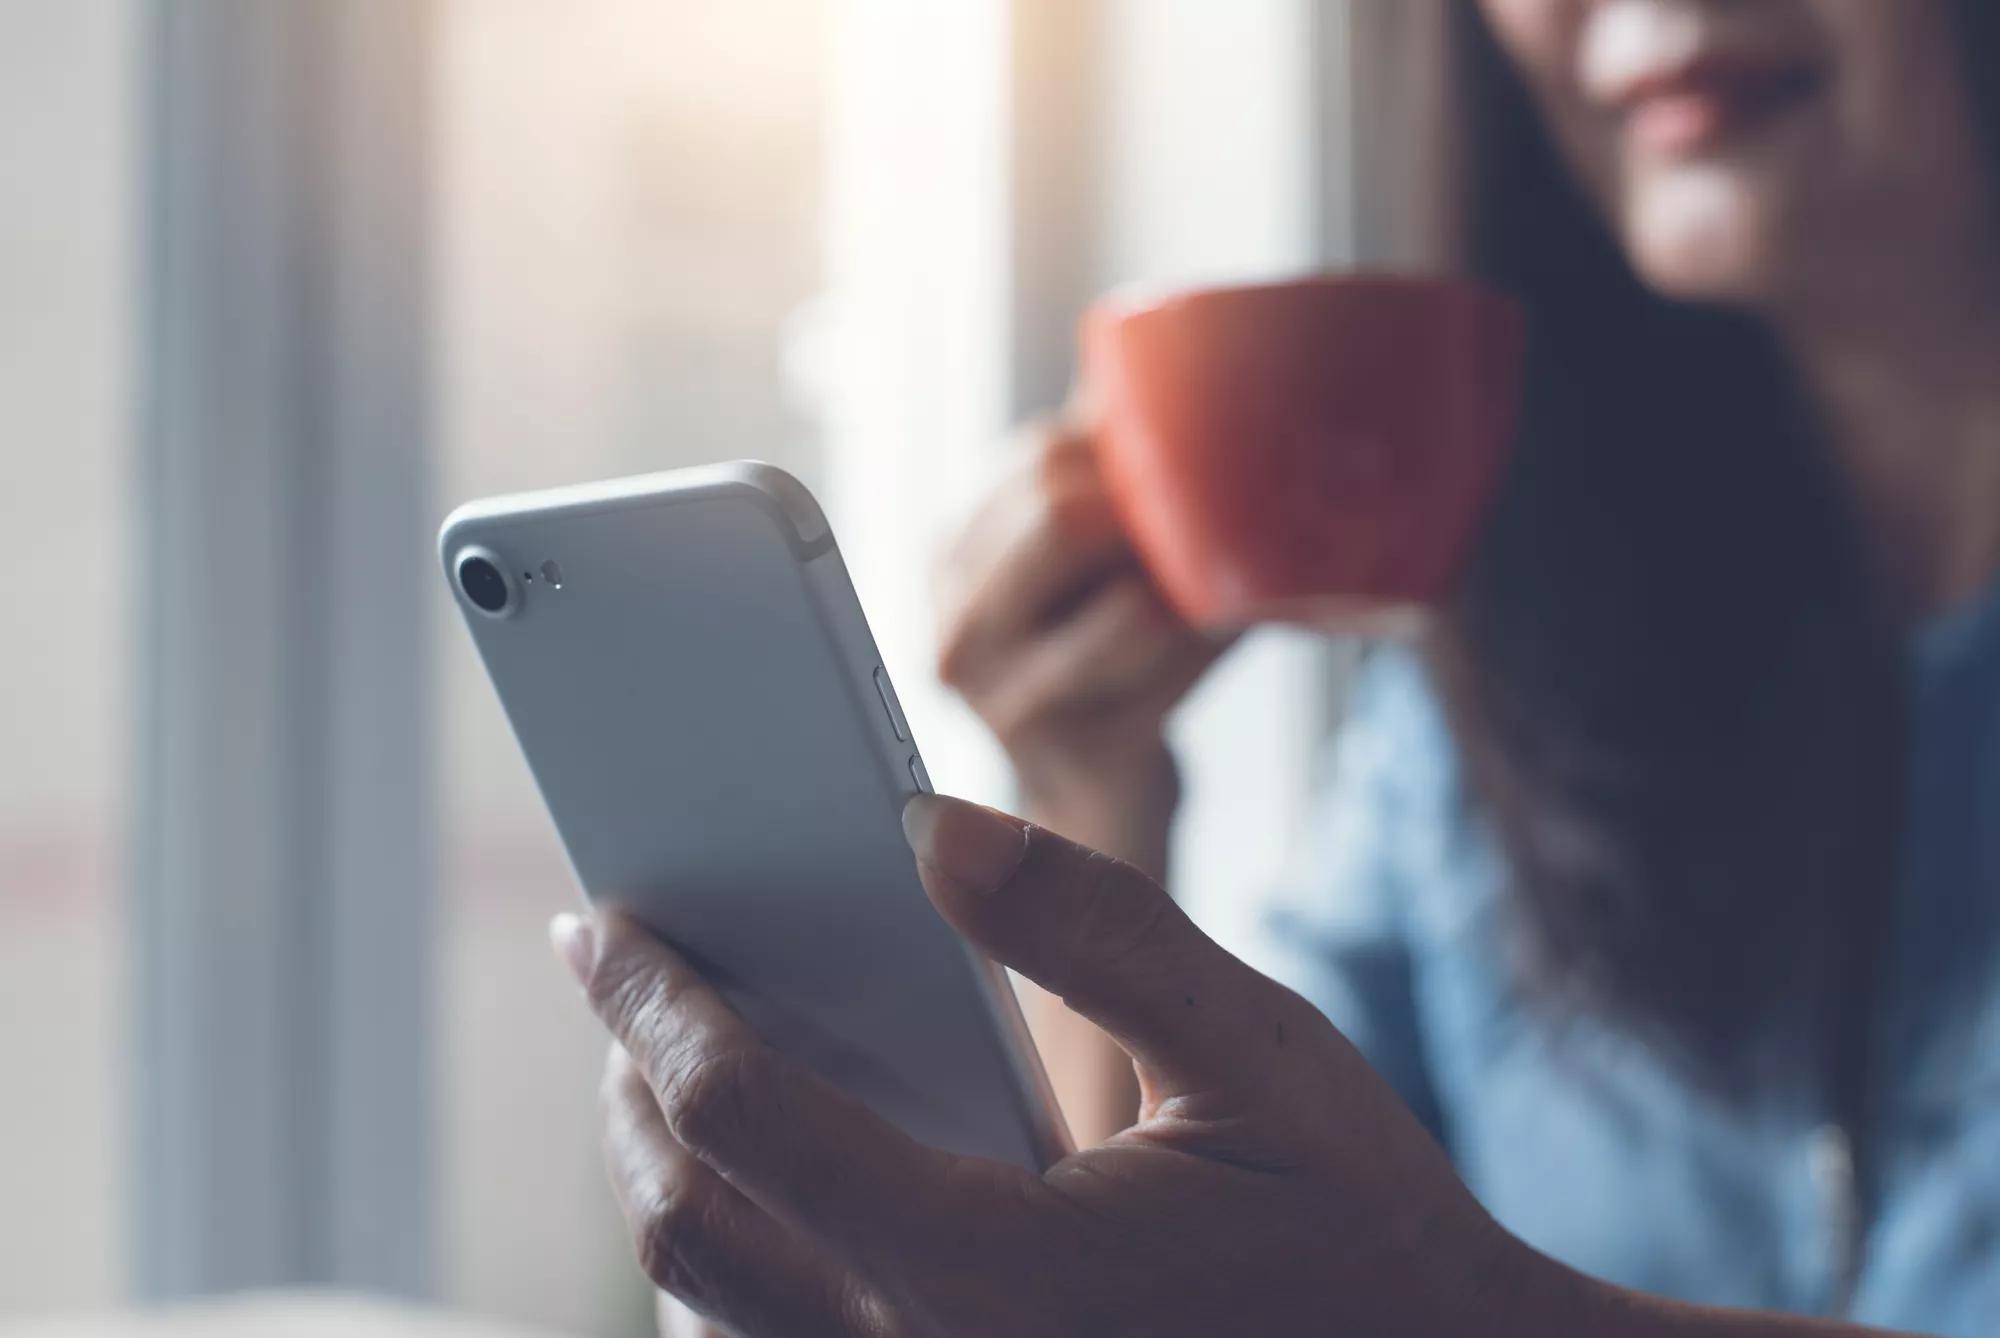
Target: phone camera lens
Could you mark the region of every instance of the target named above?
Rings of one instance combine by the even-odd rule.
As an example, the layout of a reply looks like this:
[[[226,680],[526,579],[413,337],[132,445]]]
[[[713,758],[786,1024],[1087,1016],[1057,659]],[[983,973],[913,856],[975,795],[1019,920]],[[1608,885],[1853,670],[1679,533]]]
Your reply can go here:
[[[490,615],[498,615],[507,610],[511,600],[511,589],[506,578],[496,563],[486,557],[475,554],[468,554],[460,559],[457,569],[458,580],[465,595],[477,608]]]

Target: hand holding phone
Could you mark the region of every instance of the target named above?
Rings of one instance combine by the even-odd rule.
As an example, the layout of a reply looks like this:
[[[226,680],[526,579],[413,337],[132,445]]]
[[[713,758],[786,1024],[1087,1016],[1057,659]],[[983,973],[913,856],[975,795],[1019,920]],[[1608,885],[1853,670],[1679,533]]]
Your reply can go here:
[[[689,959],[764,1039],[928,1145],[1038,1170],[1065,1154],[1069,1142],[1004,972],[961,942],[928,903],[899,823],[905,801],[930,788],[922,761],[822,511],[801,483],[771,466],[745,462],[479,502],[455,511],[439,537],[444,570],[585,892],[595,905],[622,908]]]

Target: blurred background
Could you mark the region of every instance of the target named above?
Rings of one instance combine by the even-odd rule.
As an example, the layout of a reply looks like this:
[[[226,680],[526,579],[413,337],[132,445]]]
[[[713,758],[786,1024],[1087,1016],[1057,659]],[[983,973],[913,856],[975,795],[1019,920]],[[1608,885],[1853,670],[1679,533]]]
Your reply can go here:
[[[931,682],[931,553],[1003,459],[1008,424],[1062,399],[1080,305],[1118,282],[1241,278],[1393,256],[1422,222],[1398,215],[1394,55],[1424,44],[1427,6],[1285,0],[313,0],[12,0],[0,5],[0,405],[0,1076],[0,1329],[212,1294],[312,1287],[376,1294],[563,1333],[641,1334],[649,1309],[598,1168],[593,1093],[601,1042],[546,952],[545,919],[575,893],[559,848],[440,581],[429,545],[443,512],[471,496],[749,455],[785,464],[820,491],[941,788],[1004,802],[1007,777],[984,733]],[[1327,653],[1272,633],[1206,686],[1178,724],[1192,773],[1178,868],[1225,939],[1231,890],[1267,877],[1282,855],[1312,740],[1282,731],[1273,698],[1320,710],[1338,673]]]

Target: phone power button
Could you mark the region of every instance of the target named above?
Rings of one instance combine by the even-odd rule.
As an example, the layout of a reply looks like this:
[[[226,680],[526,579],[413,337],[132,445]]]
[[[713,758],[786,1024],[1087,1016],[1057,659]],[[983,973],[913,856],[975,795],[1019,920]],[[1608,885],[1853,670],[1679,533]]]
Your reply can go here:
[[[878,666],[873,673],[874,683],[897,740],[907,742],[911,736],[907,722],[884,669]]]

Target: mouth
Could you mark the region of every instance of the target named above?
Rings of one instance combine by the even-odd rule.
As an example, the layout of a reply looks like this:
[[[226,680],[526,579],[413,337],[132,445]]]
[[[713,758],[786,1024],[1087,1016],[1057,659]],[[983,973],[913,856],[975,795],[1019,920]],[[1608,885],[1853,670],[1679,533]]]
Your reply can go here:
[[[1812,97],[1824,83],[1821,75],[1809,67],[1713,56],[1694,60],[1634,77],[1609,93],[1605,105],[1619,120],[1632,146],[1665,157],[1687,159],[1754,136]]]
[[[1580,81],[1587,100],[1616,122],[1633,148],[1658,156],[1677,158],[1702,154],[1766,128],[1808,99],[1826,83],[1824,69],[1812,59],[1812,43],[1771,18],[1768,7],[1668,4],[1653,0],[1610,0],[1591,18],[1578,53]]]

